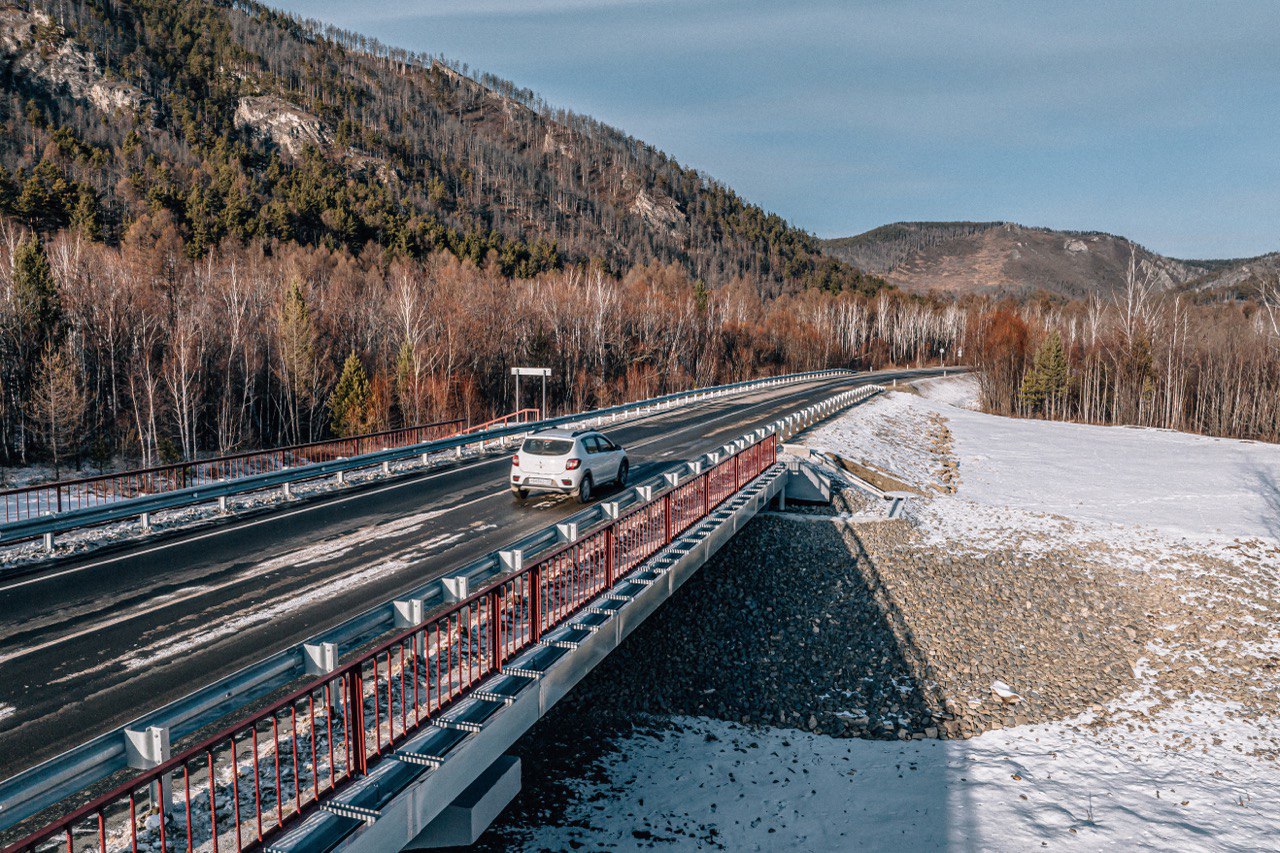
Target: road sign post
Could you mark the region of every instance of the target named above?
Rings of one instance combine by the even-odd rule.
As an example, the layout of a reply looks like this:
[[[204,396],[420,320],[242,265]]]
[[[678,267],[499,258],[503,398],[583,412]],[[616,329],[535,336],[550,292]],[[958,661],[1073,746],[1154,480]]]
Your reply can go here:
[[[542,380],[542,405],[540,411],[541,418],[547,418],[546,401],[546,382],[551,373],[550,368],[528,367],[511,367],[510,372],[515,378],[515,400],[514,411],[519,411],[521,407],[520,393],[519,388],[520,376],[540,376]]]

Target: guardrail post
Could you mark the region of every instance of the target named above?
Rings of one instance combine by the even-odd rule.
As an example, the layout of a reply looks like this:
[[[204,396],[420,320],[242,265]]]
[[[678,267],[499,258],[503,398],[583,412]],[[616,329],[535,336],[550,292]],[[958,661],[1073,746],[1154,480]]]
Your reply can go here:
[[[346,471],[338,471],[336,474],[336,481],[337,485],[341,486],[346,484]]]
[[[290,499],[293,497],[292,493],[291,482],[286,481],[282,486],[283,495],[285,499]]]
[[[169,760],[171,756],[170,731],[168,727],[152,726],[142,730],[124,730],[126,762],[130,768],[141,770],[149,770],[157,767]],[[171,785],[167,776],[161,776],[149,785],[149,798],[166,813],[171,812]]]
[[[418,598],[393,601],[395,627],[400,628],[412,627],[422,624],[425,620],[425,600]]]
[[[228,501],[227,496],[224,495],[219,497],[218,502],[218,510],[220,514],[228,514]]]
[[[463,600],[467,598],[469,594],[469,582],[467,576],[463,575],[447,577],[442,578],[441,581],[446,602],[455,603]]]
[[[335,643],[329,642],[303,644],[304,668],[307,675],[320,675],[329,673],[337,669],[337,647]]]
[[[43,534],[43,545],[45,551],[52,552],[54,549],[54,534],[50,532]]]
[[[418,598],[393,601],[394,619],[395,628],[407,628],[422,625],[425,621],[425,600]],[[424,657],[426,652],[426,638],[425,631],[420,631],[413,637],[415,652],[420,657]]]
[[[150,513],[143,512],[140,516],[140,526],[145,531],[151,529]]]
[[[390,462],[387,460],[383,460],[381,467],[383,474],[390,474]]]

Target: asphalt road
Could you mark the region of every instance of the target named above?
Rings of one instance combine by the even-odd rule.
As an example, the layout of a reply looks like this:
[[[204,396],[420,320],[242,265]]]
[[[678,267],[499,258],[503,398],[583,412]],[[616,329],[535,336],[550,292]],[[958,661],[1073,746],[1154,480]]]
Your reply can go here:
[[[503,456],[335,493],[330,497],[107,556],[57,564],[44,573],[0,583],[0,778],[4,778],[380,603],[581,509],[572,499],[549,496],[514,502],[505,482],[510,458]],[[845,388],[918,374],[907,371],[791,386],[699,403],[619,426],[608,433],[628,450],[634,483]]]

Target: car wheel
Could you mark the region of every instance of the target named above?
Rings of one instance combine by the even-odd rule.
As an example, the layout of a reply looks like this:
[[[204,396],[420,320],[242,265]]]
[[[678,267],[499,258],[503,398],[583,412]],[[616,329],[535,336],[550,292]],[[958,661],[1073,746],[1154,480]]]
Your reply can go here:
[[[618,474],[616,480],[617,485],[621,488],[626,486],[629,470],[629,463],[627,460],[623,460],[619,467]]]
[[[523,501],[527,498],[529,493],[527,489],[513,487],[511,490],[512,494],[515,499]]]
[[[592,497],[592,479],[589,473],[582,478],[577,494],[577,501],[583,504],[588,503]]]

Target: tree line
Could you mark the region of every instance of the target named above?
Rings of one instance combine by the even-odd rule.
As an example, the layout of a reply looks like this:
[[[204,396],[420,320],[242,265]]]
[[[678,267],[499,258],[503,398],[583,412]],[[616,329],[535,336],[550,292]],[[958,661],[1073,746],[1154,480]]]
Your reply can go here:
[[[550,366],[549,402],[552,410],[580,410],[694,387],[835,366],[868,367],[928,361],[963,344],[966,314],[957,307],[884,291],[876,296],[808,290],[765,298],[756,282],[740,277],[711,289],[678,264],[643,263],[618,276],[584,266],[547,271],[528,279],[506,276],[495,251],[480,265],[441,250],[420,259],[322,246],[230,240],[193,260],[172,223],[143,219],[113,248],[70,228],[44,237],[11,220],[0,222],[0,458],[10,464],[46,459],[103,465],[118,456],[144,465],[458,417],[480,420],[537,400],[513,400],[510,366]]]
[[[970,351],[979,369],[983,406],[993,413],[1107,424],[1139,425],[1228,437],[1280,441],[1280,282],[1264,287],[1260,300],[1199,301],[1159,290],[1152,275],[1131,261],[1124,289],[1113,297],[1092,296],[1088,301],[1009,303],[984,309],[970,323]]]

